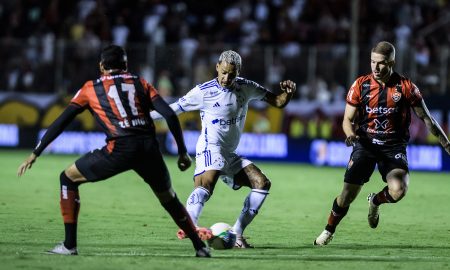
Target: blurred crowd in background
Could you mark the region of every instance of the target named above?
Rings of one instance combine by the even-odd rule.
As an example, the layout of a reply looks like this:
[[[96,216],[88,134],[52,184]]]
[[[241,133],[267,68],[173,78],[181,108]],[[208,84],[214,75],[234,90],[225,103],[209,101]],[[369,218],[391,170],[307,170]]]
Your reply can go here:
[[[351,0],[217,0],[213,1],[113,0],[22,0],[12,1],[2,0],[0,4],[0,56],[2,60],[0,67],[0,91],[73,94],[84,81],[98,77],[98,55],[102,46],[112,43],[126,47],[129,54],[130,70],[141,75],[159,88],[162,95],[171,96],[181,96],[196,84],[215,77],[215,63],[220,52],[225,49],[235,49],[244,57],[242,75],[270,87],[275,87],[280,80],[288,78],[297,82],[298,90],[295,99],[328,102],[342,101],[352,79],[348,77],[350,37],[352,19]],[[450,41],[450,2],[443,0],[360,0],[358,10],[358,31],[359,57],[358,74],[370,73],[369,58],[371,47],[380,40],[389,40],[397,46],[397,70],[412,77],[422,90],[425,96],[448,95],[449,60],[448,45]]]

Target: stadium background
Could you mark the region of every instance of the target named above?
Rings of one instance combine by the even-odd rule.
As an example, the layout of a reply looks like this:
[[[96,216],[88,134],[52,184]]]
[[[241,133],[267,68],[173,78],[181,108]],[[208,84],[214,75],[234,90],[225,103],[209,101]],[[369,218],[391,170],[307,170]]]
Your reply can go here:
[[[214,1],[214,6],[207,1],[101,1],[24,0],[20,1],[1,1],[0,6],[0,54],[3,63],[0,67],[0,147],[5,148],[32,148],[45,128],[58,116],[72,96],[85,81],[98,77],[98,54],[103,45],[113,43],[124,46],[128,52],[130,71],[138,74],[154,84],[169,102],[184,94],[196,84],[215,77],[215,66],[219,53],[225,49],[236,49],[243,57],[242,75],[276,91],[279,80],[290,79],[297,83],[297,93],[293,101],[283,110],[271,108],[260,102],[252,103],[239,151],[250,158],[312,163],[318,165],[345,166],[351,149],[344,147],[341,125],[346,90],[358,75],[370,72],[369,57],[371,47],[379,40],[389,40],[397,46],[396,70],[410,77],[419,86],[433,115],[448,134],[450,114],[449,66],[450,8],[448,1],[362,1],[328,0],[320,1],[292,0]],[[410,168],[420,170],[450,170],[450,160],[419,120],[413,117],[409,154]],[[102,145],[104,138],[89,113],[85,112],[72,123],[64,134],[47,149],[50,153],[82,153]],[[190,152],[194,150],[199,121],[197,113],[188,113],[181,116]],[[163,123],[158,123],[160,138],[167,152],[174,152],[174,145]]]

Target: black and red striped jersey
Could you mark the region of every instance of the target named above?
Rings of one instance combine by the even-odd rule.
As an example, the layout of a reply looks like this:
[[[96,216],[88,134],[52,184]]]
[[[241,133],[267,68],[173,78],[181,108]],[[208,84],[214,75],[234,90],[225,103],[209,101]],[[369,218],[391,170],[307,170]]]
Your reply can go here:
[[[158,96],[157,90],[145,80],[129,73],[122,73],[115,75],[105,75],[95,80],[87,81],[71,100],[71,103],[80,106],[85,109],[89,109],[95,118],[107,135],[107,140],[133,135],[146,134],[154,134],[154,125],[153,121],[149,115],[149,111],[153,110],[152,99]]]
[[[357,126],[356,134],[363,138],[369,139],[373,144],[383,145],[406,144],[409,140],[409,128],[411,120],[411,107],[418,105],[422,100],[422,95],[416,85],[407,78],[395,72],[394,72],[384,87],[374,79],[372,74],[359,77],[349,89],[346,100],[348,104],[358,108],[358,114],[356,122]]]

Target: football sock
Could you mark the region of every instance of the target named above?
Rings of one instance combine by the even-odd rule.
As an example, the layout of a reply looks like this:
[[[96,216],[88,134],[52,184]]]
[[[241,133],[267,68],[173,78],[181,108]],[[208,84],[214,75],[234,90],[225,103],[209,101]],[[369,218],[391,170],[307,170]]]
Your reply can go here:
[[[395,203],[398,201],[394,199],[393,199],[389,193],[389,189],[388,186],[385,186],[373,199],[373,204],[378,206],[385,203]]]
[[[199,186],[194,189],[190,195],[187,200],[186,207],[186,209],[190,216],[195,226],[197,225],[199,217],[201,213],[204,206],[204,203],[209,199],[210,195],[209,191],[203,187]]]
[[[337,198],[336,198],[333,203],[332,209],[329,216],[327,225],[326,225],[325,229],[330,232],[333,233],[335,232],[337,226],[347,213],[349,209],[349,206],[344,208],[339,206],[338,206],[337,202]]]
[[[257,214],[269,192],[267,190],[257,189],[252,189],[244,201],[244,205],[240,215],[233,227],[233,231],[238,235],[242,235],[245,229],[252,221]]]
[[[196,229],[184,206],[181,203],[177,197],[176,197],[169,201],[170,202],[161,203],[162,205],[170,215],[180,229],[182,229],[191,240],[195,249],[197,250],[206,246],[201,240],[197,234]]]
[[[77,221],[80,208],[80,200],[78,188],[79,184],[70,180],[63,171],[60,176],[60,185],[61,189],[60,196],[60,206],[63,219],[65,227],[65,239],[64,244],[66,248],[70,249],[76,247],[77,243]]]

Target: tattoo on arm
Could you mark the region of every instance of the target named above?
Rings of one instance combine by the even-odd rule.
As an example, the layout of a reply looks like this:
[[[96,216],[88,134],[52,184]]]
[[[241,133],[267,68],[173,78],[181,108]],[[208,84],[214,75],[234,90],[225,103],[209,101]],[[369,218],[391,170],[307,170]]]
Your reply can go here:
[[[416,114],[419,118],[423,120],[427,127],[427,128],[430,132],[431,133],[438,138],[441,145],[444,146],[448,144],[448,139],[445,133],[440,126],[436,121],[430,114],[426,106],[417,106],[413,108]]]

